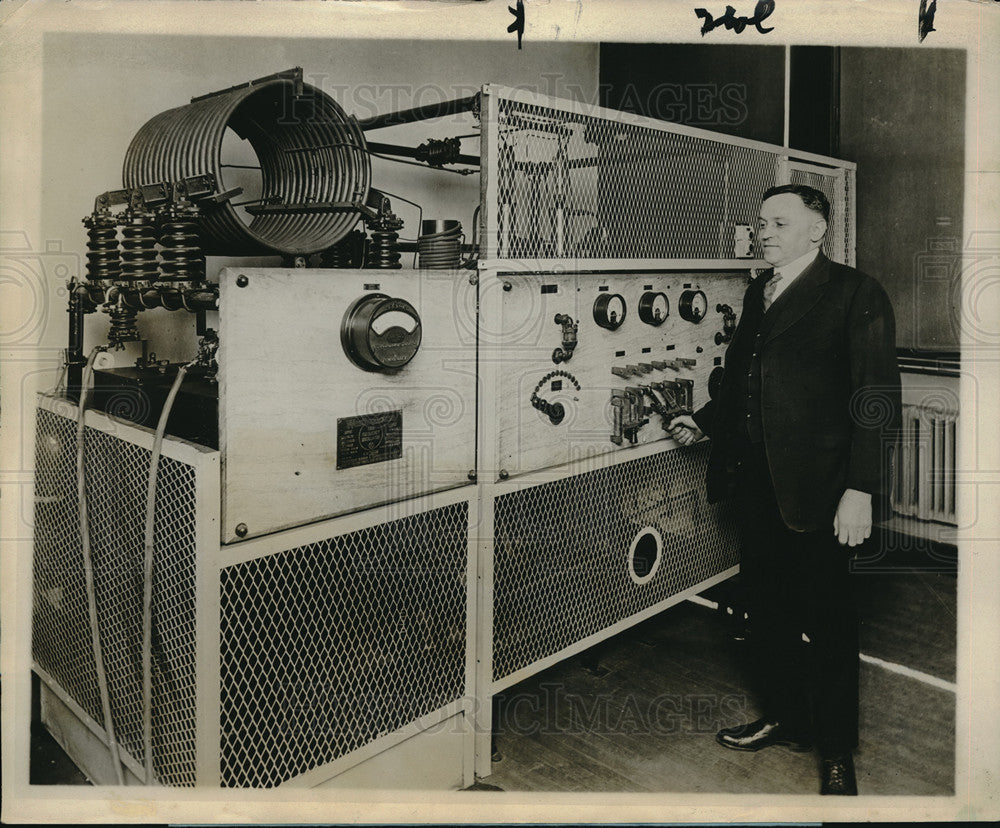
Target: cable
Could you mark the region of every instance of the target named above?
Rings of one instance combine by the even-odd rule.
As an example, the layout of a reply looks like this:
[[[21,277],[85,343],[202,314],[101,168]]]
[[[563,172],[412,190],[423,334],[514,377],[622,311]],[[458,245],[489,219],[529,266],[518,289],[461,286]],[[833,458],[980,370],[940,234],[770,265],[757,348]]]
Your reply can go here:
[[[93,653],[104,722],[118,785],[124,785],[124,777],[117,739],[115,733],[97,614],[96,596],[90,540],[89,519],[86,494],[85,429],[85,416],[88,387],[92,377],[94,363],[98,354],[107,350],[106,346],[96,346],[90,353],[84,371],[79,400],[76,437],[77,441],[77,470],[80,536],[86,586]]]
[[[463,168],[464,169],[454,169],[443,167],[431,167],[423,163],[409,161],[373,152],[369,150],[368,153],[371,156],[398,163],[410,165],[419,167],[423,169],[434,170],[457,174],[465,176],[477,173],[479,170]]]
[[[479,258],[479,223],[480,209],[481,205],[477,204],[476,208],[474,209],[472,221],[472,237],[471,244],[472,250],[468,258],[462,261],[460,266],[464,268],[474,267],[476,262]]]
[[[153,785],[152,739],[152,605],[152,586],[155,545],[154,533],[155,525],[155,503],[159,461],[167,422],[176,397],[187,371],[196,362],[191,362],[179,369],[165,401],[158,423],[151,452],[147,489],[144,535],[143,623],[142,638],[142,675],[144,767],[147,785]]]

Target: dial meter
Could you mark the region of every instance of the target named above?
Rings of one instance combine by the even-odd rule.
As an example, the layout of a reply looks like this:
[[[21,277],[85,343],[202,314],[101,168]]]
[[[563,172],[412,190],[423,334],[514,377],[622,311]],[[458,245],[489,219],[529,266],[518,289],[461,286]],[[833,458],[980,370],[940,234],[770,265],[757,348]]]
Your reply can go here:
[[[422,331],[420,316],[414,307],[405,300],[378,293],[372,293],[361,297],[350,306],[344,316],[341,328],[341,342],[347,356],[357,366],[367,371],[391,372],[400,369],[412,360],[420,346]]]
[[[665,321],[669,314],[669,300],[666,294],[662,292],[647,291],[642,294],[638,308],[638,313],[641,320],[648,325],[659,326]]]
[[[601,293],[595,301],[593,309],[593,318],[597,325],[610,330],[615,330],[621,326],[624,321],[627,311],[626,303],[621,294]]]
[[[679,303],[679,312],[682,318],[689,322],[698,323],[702,321],[707,313],[708,307],[707,297],[702,290],[684,290],[681,295]]]

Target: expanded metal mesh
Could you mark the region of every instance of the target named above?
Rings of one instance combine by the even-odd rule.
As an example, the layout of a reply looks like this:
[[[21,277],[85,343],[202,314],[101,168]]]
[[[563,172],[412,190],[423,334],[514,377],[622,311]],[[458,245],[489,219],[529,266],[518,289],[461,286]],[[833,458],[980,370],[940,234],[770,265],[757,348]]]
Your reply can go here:
[[[487,250],[489,257],[504,260],[531,259],[676,259],[729,260],[737,258],[737,226],[756,227],[761,195],[768,187],[785,182],[786,148],[744,142],[726,135],[696,134],[672,124],[629,116],[598,115],[569,101],[550,99],[525,101],[510,90],[496,94],[496,126],[490,132],[489,165],[496,179],[496,200],[485,202],[486,227],[495,233],[495,249]],[[833,261],[854,264],[853,169],[830,158],[830,175],[793,171],[791,180],[820,187],[832,200],[836,225],[830,228],[826,253]]]
[[[72,421],[48,411],[38,410],[36,420],[36,448],[33,583],[33,658],[96,722],[103,723],[90,631],[80,539],[76,471],[75,426]]]
[[[732,259],[735,254],[735,225],[755,226],[762,191],[776,182],[777,154],[760,149],[673,131],[608,119],[557,108],[500,98],[498,102],[498,193],[495,224],[498,231],[498,259],[591,258],[671,258]]]
[[[494,681],[523,669],[735,565],[738,559],[735,518],[728,506],[707,504],[703,484],[709,446],[673,450],[500,496],[496,499],[494,567]],[[663,541],[659,566],[646,583],[635,583],[627,561],[631,542],[648,526],[656,527]]]
[[[142,582],[146,484],[151,452],[119,436],[88,428],[85,436],[88,513],[98,619],[115,730],[120,744],[138,762],[144,762],[142,731]],[[154,522],[155,553],[152,598],[152,742],[154,775],[161,784],[184,786],[195,785],[195,480],[194,467],[161,456]],[[34,651],[36,660],[96,721],[103,724],[92,651],[79,529],[79,508],[77,496],[75,422],[42,409],[38,413],[35,560]]]
[[[830,219],[822,251],[830,260],[854,266],[854,258],[853,217],[849,215],[850,207],[848,184],[853,182],[853,176],[845,175],[851,171],[835,169],[826,172],[816,168],[804,169],[792,166],[790,170],[790,183],[810,186],[823,192],[830,203]]]
[[[466,574],[468,537],[468,504],[463,502],[231,566],[221,572],[221,722],[222,784],[234,787],[270,787],[346,754],[462,697],[465,687]]]

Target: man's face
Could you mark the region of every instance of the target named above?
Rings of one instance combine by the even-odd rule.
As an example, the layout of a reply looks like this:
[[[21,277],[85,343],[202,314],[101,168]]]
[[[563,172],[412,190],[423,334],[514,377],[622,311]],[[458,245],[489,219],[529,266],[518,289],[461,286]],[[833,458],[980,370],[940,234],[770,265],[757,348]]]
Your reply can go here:
[[[775,267],[784,266],[820,245],[827,226],[820,214],[806,207],[800,198],[793,193],[783,193],[766,199],[762,204],[758,224],[757,235],[762,247],[764,260]]]

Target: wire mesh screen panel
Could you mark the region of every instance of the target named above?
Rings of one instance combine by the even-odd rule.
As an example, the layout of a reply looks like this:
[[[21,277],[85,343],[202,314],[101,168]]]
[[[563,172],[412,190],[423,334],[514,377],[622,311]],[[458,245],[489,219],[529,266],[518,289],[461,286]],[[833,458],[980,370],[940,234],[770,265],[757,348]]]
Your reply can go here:
[[[270,787],[344,755],[462,697],[465,687],[466,574],[468,538],[468,504],[463,502],[234,565],[221,570],[221,638],[222,784],[235,787]]]
[[[501,259],[601,259],[624,258],[685,259],[734,259],[736,225],[755,226],[761,193],[776,182],[778,153],[757,147],[672,130],[670,124],[632,117],[621,120],[575,111],[570,102],[529,103],[500,96],[497,106],[496,155],[497,201],[485,207],[496,219],[486,224],[497,229],[497,249],[489,255]]]
[[[144,763],[141,642],[142,638],[143,540],[147,478],[151,456],[148,450],[117,435],[87,427],[85,438],[88,513],[98,620],[116,735],[120,744],[137,762]],[[195,785],[195,523],[195,467],[161,455],[154,520],[155,551],[152,593],[152,759],[155,778],[162,784],[181,786]],[[41,409],[38,413],[37,485],[35,566],[34,648],[36,661],[66,689],[96,721],[103,724],[94,668],[79,529],[79,506],[77,497],[75,422]]]
[[[708,445],[672,450],[497,497],[495,506],[493,678],[499,680],[734,566],[738,558],[736,525],[728,506],[707,504],[703,485]],[[658,533],[661,543],[658,556],[650,542],[640,566],[635,561],[644,538]]]
[[[830,219],[822,252],[833,261],[854,266],[854,223],[850,198],[849,185],[853,185],[853,171],[841,169],[827,169],[811,165],[792,163],[789,166],[789,183],[809,186],[819,190],[825,194],[830,204]]]
[[[32,640],[33,659],[98,723],[103,723],[91,638],[80,536],[76,472],[75,425],[72,420],[40,408],[36,415],[36,438]]]

